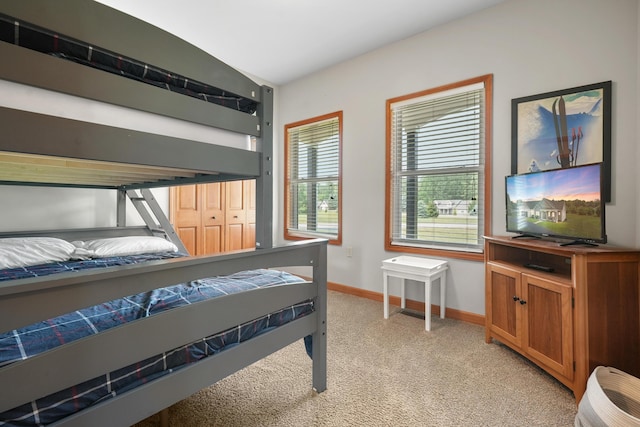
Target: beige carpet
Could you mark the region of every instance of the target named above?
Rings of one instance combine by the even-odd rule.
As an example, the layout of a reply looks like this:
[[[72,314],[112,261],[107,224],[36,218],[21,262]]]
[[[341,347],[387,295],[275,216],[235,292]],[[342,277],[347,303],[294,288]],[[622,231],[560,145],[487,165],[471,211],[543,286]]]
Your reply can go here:
[[[425,332],[423,319],[392,311],[391,319],[383,320],[381,303],[361,298],[330,291],[328,302],[328,389],[319,395],[311,390],[311,363],[305,353],[302,342],[296,343],[171,407],[169,413],[171,426],[433,426],[572,426],[577,409],[572,393],[558,382],[523,358],[500,344],[485,344],[483,327],[454,320],[432,317],[432,332]],[[138,427],[159,426],[158,415],[139,423]]]

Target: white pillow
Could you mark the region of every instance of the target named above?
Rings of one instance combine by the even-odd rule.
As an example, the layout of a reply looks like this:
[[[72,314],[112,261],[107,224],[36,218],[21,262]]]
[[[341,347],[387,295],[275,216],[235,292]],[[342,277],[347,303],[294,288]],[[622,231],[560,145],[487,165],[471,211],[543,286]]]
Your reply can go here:
[[[154,253],[165,252],[178,252],[177,246],[171,242],[163,238],[150,236],[127,236],[125,237],[108,238],[83,241],[75,241],[71,243],[81,250],[81,254],[96,258]]]
[[[23,238],[6,238],[0,239],[0,269],[14,268],[69,260],[72,254],[75,250],[75,246],[65,240],[48,237],[25,237]]]

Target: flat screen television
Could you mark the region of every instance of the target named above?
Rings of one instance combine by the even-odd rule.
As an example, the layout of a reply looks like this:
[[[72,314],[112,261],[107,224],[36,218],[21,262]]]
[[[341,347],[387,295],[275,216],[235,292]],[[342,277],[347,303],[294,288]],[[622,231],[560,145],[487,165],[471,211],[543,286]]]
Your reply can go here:
[[[531,173],[506,176],[506,217],[507,231],[520,234],[515,237],[547,237],[568,240],[561,245],[576,244],[589,244],[606,243],[605,218],[605,206],[602,195],[602,163],[597,163],[569,168],[549,170]]]

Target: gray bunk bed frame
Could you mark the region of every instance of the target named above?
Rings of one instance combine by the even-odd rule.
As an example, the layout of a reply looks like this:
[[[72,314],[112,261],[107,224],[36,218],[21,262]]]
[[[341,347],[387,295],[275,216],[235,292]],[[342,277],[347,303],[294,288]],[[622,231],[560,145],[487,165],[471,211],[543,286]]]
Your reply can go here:
[[[0,184],[97,188],[109,188],[117,191],[117,226],[108,228],[0,233],[0,237],[44,235],[72,240],[97,237],[163,233],[176,242],[176,236],[166,218],[145,221],[148,227],[126,227],[124,198],[150,203],[153,216],[163,217],[148,188],[187,184],[256,178],[256,250],[213,256],[188,257],[108,269],[9,281],[0,284],[0,333],[97,303],[182,282],[257,268],[310,266],[311,276],[307,283],[291,286],[277,286],[231,295],[175,309],[64,345],[57,349],[0,368],[0,412],[96,376],[307,299],[315,299],[313,313],[66,418],[55,424],[69,426],[108,426],[133,424],[306,336],[312,335],[312,386],[318,393],[326,390],[326,240],[312,240],[274,248],[272,240],[273,89],[259,85],[237,71],[190,44],[151,25],[96,2],[84,0],[47,1],[33,0],[26,2],[2,2],[0,13],[166,69],[256,101],[256,114],[249,114],[170,92],[86,66],[0,41],[0,56],[12,59],[0,68],[0,79],[170,117],[258,138],[258,151],[244,150],[8,108],[0,106],[0,125],[6,134],[0,139]],[[168,334],[160,340],[152,334],[160,329]],[[109,180],[98,178],[108,165]],[[15,164],[29,174],[15,174]],[[83,356],[79,367],[77,356]]]

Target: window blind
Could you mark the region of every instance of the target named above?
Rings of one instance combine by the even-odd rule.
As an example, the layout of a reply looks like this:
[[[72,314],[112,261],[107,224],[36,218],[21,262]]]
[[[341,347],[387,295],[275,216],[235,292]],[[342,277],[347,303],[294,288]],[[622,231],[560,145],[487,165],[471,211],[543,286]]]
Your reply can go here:
[[[401,245],[473,251],[482,251],[481,238],[484,221],[484,119],[485,113],[484,84],[478,83],[391,104],[391,139],[392,243]]]
[[[333,117],[328,119],[293,127],[287,129],[288,153],[287,175],[289,204],[287,225],[289,232],[297,232],[331,238],[336,238],[338,234],[339,220],[338,215],[339,209],[340,145],[340,124],[339,117]]]

